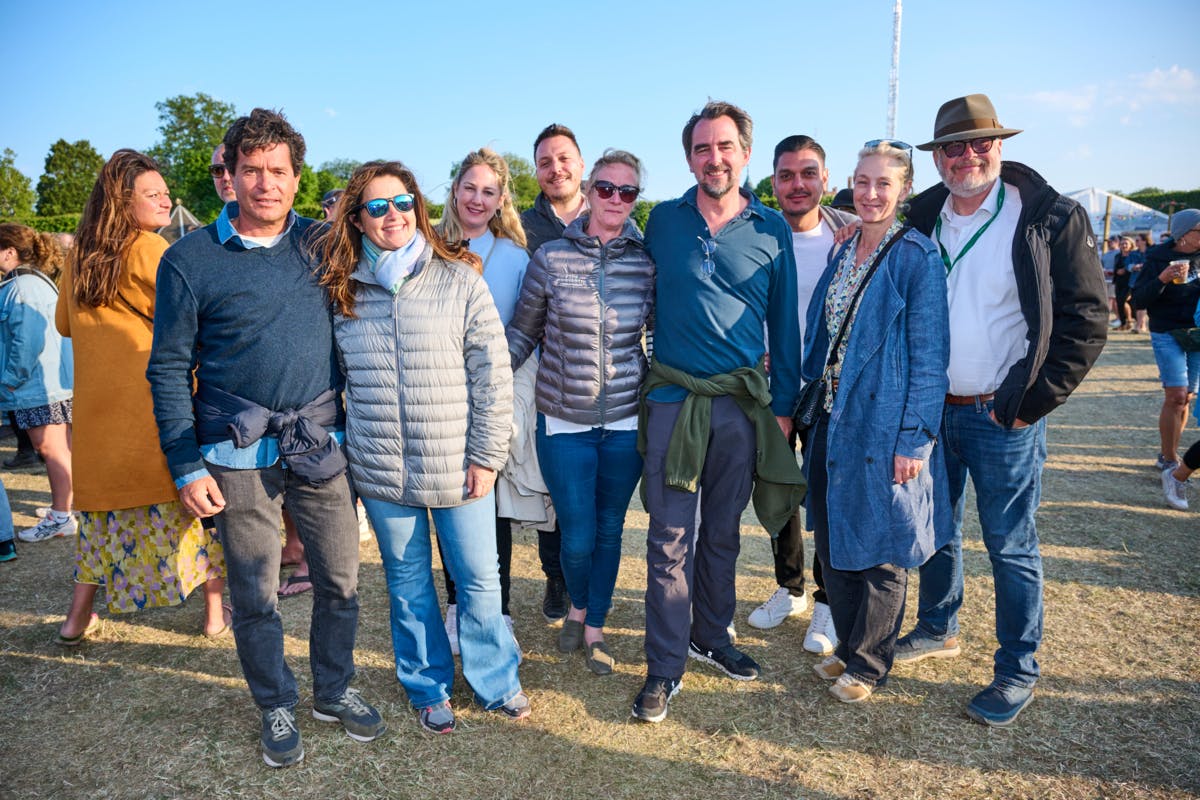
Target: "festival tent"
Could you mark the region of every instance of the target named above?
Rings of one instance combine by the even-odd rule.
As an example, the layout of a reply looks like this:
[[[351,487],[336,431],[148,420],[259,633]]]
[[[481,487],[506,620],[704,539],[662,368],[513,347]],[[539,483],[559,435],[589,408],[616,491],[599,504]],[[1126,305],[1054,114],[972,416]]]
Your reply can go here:
[[[202,223],[178,200],[171,213],[171,222],[157,231],[162,236],[169,242],[174,242],[181,238],[187,233],[202,227]]]
[[[1154,241],[1157,242],[1160,234],[1167,231],[1168,216],[1164,213],[1114,194],[1093,187],[1067,193],[1066,196],[1080,203],[1089,215],[1094,232],[1098,238],[1103,237],[1105,216],[1107,207],[1110,213],[1109,234],[1122,234],[1131,231],[1150,231]]]

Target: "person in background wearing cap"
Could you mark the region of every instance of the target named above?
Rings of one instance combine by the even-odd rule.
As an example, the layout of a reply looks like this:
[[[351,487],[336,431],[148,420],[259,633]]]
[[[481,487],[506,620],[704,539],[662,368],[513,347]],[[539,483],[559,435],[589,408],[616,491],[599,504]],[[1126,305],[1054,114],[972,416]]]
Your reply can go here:
[[[1133,305],[1148,312],[1150,336],[1164,392],[1164,401],[1159,414],[1160,451],[1155,464],[1160,472],[1167,473],[1179,466],[1178,450],[1181,434],[1188,420],[1188,406],[1200,386],[1200,351],[1186,352],[1169,332],[1196,326],[1195,317],[1200,294],[1200,209],[1185,209],[1174,214],[1170,220],[1168,241],[1146,250],[1145,261],[1133,290]]]
[[[831,208],[853,214],[855,210],[853,196],[853,189],[845,188],[838,191],[829,204]]]
[[[321,204],[324,220],[328,222],[333,222],[336,218],[338,214],[338,203],[344,191],[342,188],[336,188],[328,191],[322,196]]]
[[[945,102],[937,113],[934,139],[917,147],[931,152],[942,182],[912,199],[908,220],[937,244],[947,275],[950,327],[949,385],[940,440],[944,448],[954,523],[953,536],[921,568],[917,627],[897,643],[895,663],[916,662],[929,657],[952,657],[960,654],[957,613],[963,601],[962,530],[967,475],[974,484],[983,539],[991,560],[995,591],[997,649],[992,683],[972,699],[966,711],[974,721],[996,726],[1010,725],[1032,698],[1039,671],[1035,655],[1042,637],[1043,581],[1035,518],[1046,451],[1046,415],[1063,403],[1088,372],[1105,344],[1108,318],[1105,287],[1089,217],[1079,204],[1059,194],[1027,165],[1001,160],[1003,140],[1021,131],[1002,127],[990,100],[980,93]]]

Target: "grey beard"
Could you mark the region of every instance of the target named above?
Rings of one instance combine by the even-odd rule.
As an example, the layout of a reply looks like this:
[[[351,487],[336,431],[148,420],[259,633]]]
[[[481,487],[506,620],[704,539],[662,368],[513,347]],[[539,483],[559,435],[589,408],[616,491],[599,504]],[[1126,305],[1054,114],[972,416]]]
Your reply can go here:
[[[715,200],[721,200],[733,187],[732,182],[726,184],[723,188],[719,187],[715,187],[703,182],[698,186],[706,195]]]

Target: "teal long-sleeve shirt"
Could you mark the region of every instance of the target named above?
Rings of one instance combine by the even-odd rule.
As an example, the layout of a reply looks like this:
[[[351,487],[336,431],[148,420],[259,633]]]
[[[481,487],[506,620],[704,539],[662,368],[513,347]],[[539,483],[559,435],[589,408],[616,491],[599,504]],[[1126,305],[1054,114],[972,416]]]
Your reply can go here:
[[[656,303],[655,358],[667,365],[701,378],[755,366],[764,354],[764,325],[771,354],[770,370],[771,406],[776,417],[790,415],[800,386],[801,342],[799,331],[797,282],[790,230],[783,217],[743,189],[738,190],[750,201],[744,211],[712,235],[696,204],[697,187],[692,187],[680,198],[661,203],[652,210],[645,231],[646,247],[656,264]],[[665,386],[650,392],[649,399],[662,402],[682,401],[687,392],[679,386]]]

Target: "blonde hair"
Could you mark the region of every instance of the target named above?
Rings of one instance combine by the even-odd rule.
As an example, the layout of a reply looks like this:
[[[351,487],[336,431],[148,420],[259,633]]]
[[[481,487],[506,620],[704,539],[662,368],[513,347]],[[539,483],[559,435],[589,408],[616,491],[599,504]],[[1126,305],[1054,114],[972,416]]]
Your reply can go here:
[[[467,171],[475,166],[486,166],[496,175],[501,194],[501,202],[496,214],[488,222],[488,228],[496,237],[509,239],[523,249],[527,246],[526,237],[514,203],[510,170],[504,157],[486,147],[469,153],[459,165],[445,205],[442,222],[437,228],[447,241],[462,241],[465,237],[462,221],[458,213],[456,195]]]

